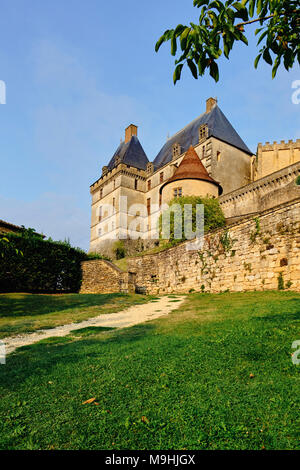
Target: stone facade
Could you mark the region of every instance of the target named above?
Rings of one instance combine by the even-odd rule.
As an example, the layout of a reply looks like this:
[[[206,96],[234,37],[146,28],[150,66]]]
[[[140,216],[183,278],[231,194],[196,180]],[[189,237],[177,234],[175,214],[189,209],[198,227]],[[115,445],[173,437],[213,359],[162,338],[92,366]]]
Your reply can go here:
[[[139,238],[146,240],[157,238],[157,222],[162,209],[163,200],[172,199],[172,195],[177,186],[166,188],[169,193],[162,197],[160,190],[176,171],[187,153],[185,149],[178,144],[174,144],[170,160],[156,167],[150,162],[142,169],[117,159],[114,167],[103,166],[101,177],[91,185],[90,190],[92,202],[90,252],[99,252],[112,258],[115,241],[119,239],[126,239],[129,233],[131,239],[135,240]],[[244,186],[252,181],[252,167],[253,157],[251,152],[226,142],[226,136],[217,137],[210,135],[209,123],[205,126],[206,130],[204,137],[198,133],[202,125],[197,130],[197,139],[190,142],[193,146],[199,158],[210,176],[221,185],[224,195]],[[210,195],[218,198],[218,191],[204,182],[192,182],[188,180],[179,185],[182,190],[182,195]],[[125,131],[125,143],[128,143],[133,136],[137,136],[137,127],[131,124]],[[212,112],[216,106],[215,98],[208,98],[206,105],[206,115]],[[185,142],[184,134],[194,121],[166,141],[166,145],[181,135]],[[124,195],[127,199],[127,208],[122,208],[120,202]]]
[[[279,142],[274,141],[271,145],[268,141],[264,146],[260,142],[258,145],[256,158],[253,162],[253,178],[255,181],[291,165],[300,161],[300,139],[297,139],[294,143],[291,139],[287,142],[283,141]]]
[[[283,279],[285,287],[300,292],[300,197],[293,204],[284,204],[275,209],[262,212],[256,220],[252,218],[235,224],[225,230],[217,230],[206,235],[202,250],[188,251],[186,242],[165,251],[153,255],[131,258],[128,262],[128,271],[135,276],[137,291],[142,291],[150,294],[179,293],[187,293],[192,290],[217,293],[227,290],[234,291],[278,289],[279,278]]]
[[[216,293],[228,290],[233,291],[245,291],[278,289],[280,281],[285,287],[300,292],[300,197],[292,203],[282,204],[275,209],[264,210],[257,218],[249,217],[224,229],[220,229],[207,234],[202,249],[187,250],[187,242],[159,253],[130,258],[128,262],[128,272],[124,273],[110,263],[100,260],[83,262],[83,282],[81,292],[85,293],[130,292],[134,291],[151,294],[180,293],[187,293],[193,290]]]

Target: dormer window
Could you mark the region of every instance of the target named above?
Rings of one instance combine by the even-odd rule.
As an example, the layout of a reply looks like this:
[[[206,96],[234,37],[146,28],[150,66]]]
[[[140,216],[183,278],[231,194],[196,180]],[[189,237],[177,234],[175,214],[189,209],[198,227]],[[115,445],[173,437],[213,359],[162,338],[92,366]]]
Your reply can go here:
[[[115,165],[118,166],[121,162],[121,157],[118,155],[116,155],[115,158]]]
[[[154,170],[154,168],[153,163],[149,162],[147,165],[147,170],[146,170],[148,174],[152,174]]]
[[[205,123],[205,125],[201,125],[199,129],[199,140],[200,142],[206,139],[208,135],[208,127]]]
[[[175,143],[172,148],[172,158],[175,159],[180,156],[181,152],[181,147],[179,143]]]

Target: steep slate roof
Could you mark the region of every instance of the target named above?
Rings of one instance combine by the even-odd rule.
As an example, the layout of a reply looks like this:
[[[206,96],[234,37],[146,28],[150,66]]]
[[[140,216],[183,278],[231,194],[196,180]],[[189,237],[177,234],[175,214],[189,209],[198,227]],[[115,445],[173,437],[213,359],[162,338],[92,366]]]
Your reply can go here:
[[[147,164],[149,161],[137,137],[136,136],[132,136],[131,140],[126,143],[122,141],[113,156],[108,165],[110,171],[115,165],[115,159],[118,155],[121,158],[121,162],[139,169],[146,170]]]
[[[208,137],[213,136],[253,156],[253,154],[240,137],[223,113],[219,107],[216,104],[209,113],[204,113],[193,121],[180,131],[174,135],[167,141],[158,154],[153,162],[155,171],[172,160],[172,148],[175,143],[180,144],[182,153],[186,152],[191,145],[196,146],[199,142],[199,127],[202,125],[207,124],[208,128]]]
[[[160,191],[161,192],[164,186],[174,181],[186,179],[195,179],[209,182],[219,187],[219,194],[222,194],[222,189],[219,183],[217,182],[211,177],[209,175],[192,145],[191,145],[185,155],[183,159],[172,177],[167,180],[164,185],[161,186]]]

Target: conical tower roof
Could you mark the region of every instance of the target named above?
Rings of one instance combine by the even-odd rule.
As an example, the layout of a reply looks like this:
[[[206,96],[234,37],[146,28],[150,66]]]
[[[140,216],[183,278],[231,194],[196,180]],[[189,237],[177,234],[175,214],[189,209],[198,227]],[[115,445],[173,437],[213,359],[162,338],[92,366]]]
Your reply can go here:
[[[163,187],[168,184],[174,181],[188,179],[195,179],[209,182],[218,186],[220,195],[222,191],[220,184],[210,177],[206,169],[202,163],[195,150],[193,146],[190,146],[183,159],[173,175],[160,189],[162,192]]]

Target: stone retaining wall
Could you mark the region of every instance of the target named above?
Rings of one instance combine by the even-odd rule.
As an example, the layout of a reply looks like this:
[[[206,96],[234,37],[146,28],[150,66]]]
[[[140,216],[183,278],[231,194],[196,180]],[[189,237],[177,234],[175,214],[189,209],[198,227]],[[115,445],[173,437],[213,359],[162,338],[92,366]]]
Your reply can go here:
[[[205,238],[203,250],[188,251],[186,242],[175,247],[159,253],[128,259],[128,272],[135,274],[135,282],[138,290],[145,291],[150,294],[177,293],[183,293],[192,291],[219,292],[227,290],[233,291],[277,289],[283,282],[285,287],[293,290],[300,291],[300,198],[295,203],[282,205],[276,209],[263,212],[256,220],[250,219],[242,221],[227,228],[210,233]]]
[[[128,292],[128,274],[123,272],[110,262],[103,260],[96,259],[96,260],[85,261],[81,263],[82,271],[82,283],[80,293],[107,293]]]

